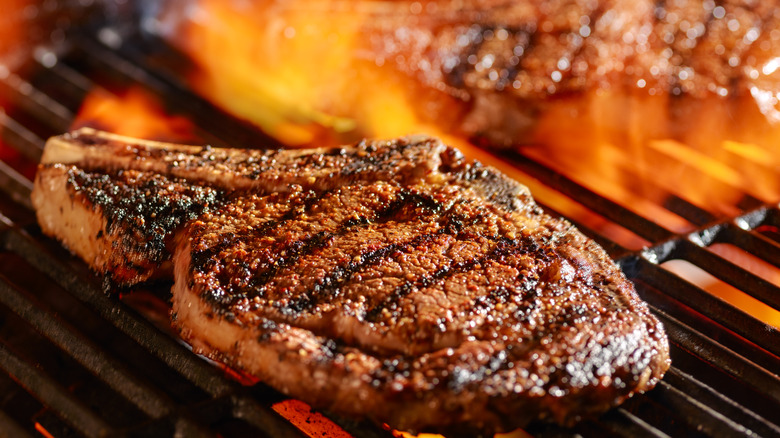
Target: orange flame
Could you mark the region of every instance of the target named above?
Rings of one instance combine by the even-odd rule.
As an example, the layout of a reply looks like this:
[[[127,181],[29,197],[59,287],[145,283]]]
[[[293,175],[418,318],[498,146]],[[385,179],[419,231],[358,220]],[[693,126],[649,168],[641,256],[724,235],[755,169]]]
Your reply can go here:
[[[299,5],[268,2],[247,2],[240,4],[215,0],[201,0],[195,9],[197,18],[171,35],[173,42],[191,57],[199,67],[192,79],[195,88],[227,110],[262,127],[265,131],[289,145],[338,145],[366,136],[384,138],[414,133],[443,134],[437,126],[425,124],[417,111],[411,111],[419,97],[409,93],[415,83],[355,54],[364,36],[363,25],[380,5],[368,6],[350,2],[311,2]],[[160,20],[179,20],[181,11],[172,10]]]
[[[96,89],[86,96],[78,113],[72,125],[72,129],[88,126],[118,134],[163,141],[169,141],[192,142],[197,140],[192,122],[182,116],[168,114],[159,99],[143,89],[135,87],[114,95],[102,89]]]
[[[498,159],[449,129],[461,115],[462,104],[446,93],[424,87],[416,80],[384,66],[382,61],[360,53],[358,47],[367,36],[362,32],[364,22],[379,13],[382,6],[375,3],[329,2],[282,5],[265,2],[234,3],[215,0],[201,0],[194,9],[196,19],[182,24],[182,12],[177,9],[164,12],[159,18],[163,28],[173,30],[167,36],[173,44],[190,56],[199,68],[192,73],[191,84],[203,95],[235,115],[253,122],[283,143],[293,146],[316,146],[339,145],[366,137],[386,138],[420,133],[435,136],[458,148],[468,156],[494,166],[526,185],[536,194],[544,193],[546,203],[559,212],[615,239],[625,247],[637,249],[647,245],[646,241],[597,216],[587,213],[584,208],[525,175],[508,162]],[[641,207],[648,203],[634,202]]]
[[[340,2],[227,2],[216,0],[200,0],[185,19],[179,10],[165,11],[160,18],[168,39],[193,59],[198,68],[191,79],[199,92],[236,115],[258,124],[267,132],[289,145],[339,144],[365,136],[382,138],[417,133],[438,135],[460,147],[469,141],[454,134],[465,124],[464,109],[470,105],[441,90],[432,88],[380,58],[387,54],[366,53],[366,38],[389,38],[386,34],[366,32],[376,19],[413,9],[414,3]],[[770,113],[777,110],[759,102],[760,91],[768,86],[757,81],[746,95],[674,97],[649,89],[614,86],[568,97],[557,96],[547,101],[532,130],[513,140],[529,155],[600,194],[675,232],[691,231],[693,224],[665,209],[664,202],[671,193],[716,215],[730,217],[739,212],[738,203],[747,195],[766,202],[780,201],[780,177],[777,171],[780,152],[780,125]],[[580,212],[581,208],[566,203],[554,207],[564,214]],[[589,217],[572,216],[584,222],[592,221]],[[635,245],[640,241],[632,237],[626,244]],[[401,48],[393,56],[405,56]],[[417,19],[412,12],[407,19]]]
[[[714,214],[729,217],[737,216],[740,210],[737,205],[746,194],[768,203],[780,201],[780,126],[760,111],[752,96],[734,96],[728,99],[717,97],[678,97],[671,103],[669,96],[626,90],[609,91],[599,90],[575,98],[555,100],[541,118],[532,140],[538,144],[545,144],[544,148],[525,147],[525,153],[589,186],[602,195],[657,221],[672,231],[683,232],[692,230],[690,224],[671,218],[659,217],[654,212],[635,205],[635,199],[661,205],[670,192]]]
[[[2,64],[6,55],[8,55],[13,51],[18,49],[19,45],[25,43],[24,26],[23,16],[24,9],[30,5],[32,1],[26,0],[5,0],[3,3],[3,14],[0,14],[0,64]]]

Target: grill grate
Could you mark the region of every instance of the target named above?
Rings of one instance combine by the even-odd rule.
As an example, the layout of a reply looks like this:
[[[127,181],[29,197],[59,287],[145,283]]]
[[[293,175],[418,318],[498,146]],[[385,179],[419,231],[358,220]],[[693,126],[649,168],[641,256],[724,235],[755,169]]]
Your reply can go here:
[[[148,58],[143,41],[111,47],[87,37],[75,37],[55,62],[38,57],[20,73],[0,74],[0,92],[9,102],[2,124],[2,143],[22,153],[14,165],[0,161],[0,369],[0,429],[13,436],[36,436],[45,432],[55,436],[307,436],[306,428],[295,425],[274,409],[285,397],[264,385],[242,386],[217,367],[192,353],[126,296],[107,295],[87,268],[38,230],[30,205],[32,166],[40,157],[45,138],[68,129],[86,93],[98,87],[108,90],[135,84],[164,97],[171,110],[185,114],[198,126],[197,135],[214,145],[248,146],[273,143],[252,127],[230,117],[194,95]],[[514,153],[500,156],[528,176],[528,183],[554,191],[648,242],[648,250],[632,251],[580,223],[580,228],[604,246],[617,259],[642,296],[666,326],[672,346],[673,367],[656,389],[634,398],[595,421],[586,421],[571,429],[536,423],[526,431],[535,436],[780,436],[780,333],[775,329],[663,267],[670,260],[685,260],[771,307],[780,310],[780,288],[707,249],[716,242],[732,245],[780,268],[780,210],[746,195],[740,204],[743,213],[735,218],[720,218],[669,193],[663,207],[692,224],[690,233],[676,234],[651,219],[610,200],[530,156]],[[353,436],[388,437],[393,435],[380,427],[328,417]],[[149,291],[152,303],[165,303],[164,286]],[[545,196],[537,196],[545,208]]]

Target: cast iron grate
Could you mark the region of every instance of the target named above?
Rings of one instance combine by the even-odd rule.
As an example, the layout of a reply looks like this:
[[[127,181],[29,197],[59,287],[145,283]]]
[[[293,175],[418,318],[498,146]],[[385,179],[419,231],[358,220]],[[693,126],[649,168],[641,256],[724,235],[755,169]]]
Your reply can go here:
[[[54,63],[39,56],[18,73],[0,74],[0,94],[7,97],[6,113],[2,115],[2,142],[22,155],[14,163],[0,161],[0,370],[0,429],[12,436],[175,436],[306,436],[306,427],[297,427],[273,408],[286,397],[262,384],[242,386],[217,367],[193,354],[128,294],[105,294],[94,275],[55,242],[39,234],[30,205],[32,166],[40,157],[45,138],[68,130],[85,94],[96,88],[140,86],[161,96],[172,110],[187,115],[198,127],[198,135],[215,145],[251,146],[272,143],[254,128],[234,119],[194,95],[163,70],[147,65],[142,42],[111,47],[89,38],[76,38]],[[780,335],[777,330],[660,266],[668,260],[685,260],[773,308],[780,310],[780,290],[777,286],[708,250],[715,242],[733,245],[776,267],[780,266],[780,211],[776,205],[765,205],[747,195],[741,204],[744,212],[737,217],[721,219],[671,194],[664,207],[695,225],[695,230],[680,236],[525,155],[514,154],[499,157],[512,163],[524,174],[650,242],[648,249],[633,252],[579,223],[584,232],[599,241],[621,265],[667,328],[672,346],[673,368],[652,392],[637,396],[595,421],[586,421],[571,429],[542,424],[531,425],[526,432],[536,436],[780,436]],[[329,417],[350,434],[369,437],[393,436],[383,428]],[[153,302],[165,302],[165,286],[149,292]]]

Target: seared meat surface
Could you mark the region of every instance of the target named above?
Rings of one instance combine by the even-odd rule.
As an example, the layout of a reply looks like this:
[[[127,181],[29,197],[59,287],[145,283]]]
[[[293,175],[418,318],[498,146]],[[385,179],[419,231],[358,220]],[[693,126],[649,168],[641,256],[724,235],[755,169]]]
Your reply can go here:
[[[252,374],[285,393],[318,407],[347,415],[365,416],[403,430],[507,431],[538,419],[567,423],[605,411],[635,393],[652,388],[670,365],[665,331],[606,253],[564,220],[549,217],[538,208],[525,187],[428,137],[364,143],[337,150],[274,152],[280,164],[271,171],[280,178],[245,174],[225,157],[252,156],[254,152],[231,150],[215,152],[215,159],[199,167],[182,155],[183,166],[162,165],[172,146],[134,141],[142,158],[123,163],[138,168],[117,172],[110,156],[100,163],[84,159],[132,140],[86,131],[58,140],[82,152],[67,164],[42,164],[34,197],[44,230],[74,248],[69,229],[47,229],[44,201],[63,192],[49,191],[43,181],[55,172],[94,174],[102,189],[137,185],[139,191],[188,200],[194,209],[185,216],[175,208],[155,209],[174,270],[172,324],[197,351]],[[99,221],[116,221],[109,213],[121,197],[96,198],[84,178],[69,177],[63,182],[68,203],[82,204]],[[122,252],[134,227],[118,226],[111,249]],[[212,168],[255,182],[229,189],[230,178],[213,178]],[[305,178],[294,170],[304,168],[316,175],[327,171],[332,178]],[[161,192],[148,191],[149,181],[167,180]],[[61,146],[54,141],[47,152],[53,158]],[[358,161],[361,171],[343,171]],[[174,215],[183,218],[177,222],[163,219]]]
[[[465,103],[462,115],[449,127],[469,136],[486,138],[488,146],[517,145],[525,142],[550,144],[546,119],[575,112],[604,111],[599,105],[616,106],[622,112],[643,114],[636,106],[653,102],[663,108],[670,126],[646,126],[640,131],[650,136],[667,135],[684,138],[691,122],[698,125],[695,113],[703,101],[725,106],[734,105],[733,113],[746,111],[735,103],[750,98],[769,123],[780,120],[780,108],[771,96],[780,91],[776,62],[780,52],[778,3],[774,1],[722,1],[681,0],[641,1],[588,0],[496,1],[439,2],[435,8],[425,8],[413,18],[400,7],[366,21],[367,46],[359,51],[386,62],[418,81],[425,88],[444,91]],[[601,122],[610,129],[629,129]]]
[[[488,1],[439,2],[436,6],[422,9],[412,20],[402,1],[395,9],[377,8],[371,19],[365,22],[366,29],[377,37],[366,39],[372,50],[362,52],[380,57],[433,86],[445,85],[453,91],[462,90],[472,94],[479,90],[505,93],[523,99],[543,99],[549,95],[624,86],[655,89],[659,93],[704,95],[710,93],[746,91],[762,72],[751,74],[780,51],[780,36],[771,32],[778,22],[777,3],[736,0],[709,2],[697,0],[624,1],[608,0],[571,0],[521,1],[492,0]],[[293,1],[287,8],[296,8]]]
[[[53,164],[40,167],[38,172],[33,200],[42,230],[49,235],[58,236],[69,249],[89,263],[91,267],[113,283],[123,285],[134,284],[161,275],[170,275],[170,249],[172,232],[188,221],[196,218],[209,208],[221,201],[221,191],[207,186],[196,185],[160,174],[133,170],[115,171],[88,171],[74,165]]]
[[[322,150],[260,151],[187,146],[137,140],[86,129],[50,139],[44,152],[32,197],[44,233],[60,237],[69,249],[87,261],[94,269],[120,285],[130,285],[149,279],[161,265],[167,270],[171,255],[173,233],[186,222],[224,201],[224,193],[241,190],[263,193],[288,191],[290,186],[328,188],[355,181],[378,180],[411,180],[423,177],[438,166],[443,145],[423,141],[398,148],[366,142],[350,147]]]

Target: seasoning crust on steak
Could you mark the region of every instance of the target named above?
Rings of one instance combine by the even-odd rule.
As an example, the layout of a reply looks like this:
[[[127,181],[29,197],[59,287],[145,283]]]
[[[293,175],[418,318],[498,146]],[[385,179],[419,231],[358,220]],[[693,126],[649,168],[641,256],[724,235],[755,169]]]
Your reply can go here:
[[[663,328],[605,252],[566,221],[543,214],[525,187],[431,138],[415,137],[388,141],[369,141],[338,149],[263,152],[164,145],[83,130],[50,141],[36,180],[33,198],[43,230],[73,248],[78,246],[70,228],[56,225],[58,209],[46,208],[47,201],[81,205],[85,216],[95,216],[94,241],[112,239],[103,249],[143,257],[144,253],[124,239],[131,233],[138,242],[155,236],[163,243],[152,266],[169,256],[173,263],[173,325],[196,350],[251,374],[287,394],[336,413],[367,417],[403,430],[507,431],[538,419],[568,424],[582,417],[601,413],[633,394],[653,387],[669,366],[668,344]],[[114,185],[158,201],[171,196],[173,206],[191,205],[190,216],[171,208],[113,216],[122,197],[103,196]],[[109,277],[115,268],[85,260]],[[139,217],[155,225],[151,229],[139,224]]]

